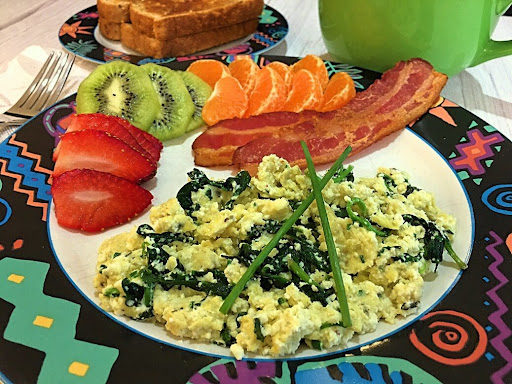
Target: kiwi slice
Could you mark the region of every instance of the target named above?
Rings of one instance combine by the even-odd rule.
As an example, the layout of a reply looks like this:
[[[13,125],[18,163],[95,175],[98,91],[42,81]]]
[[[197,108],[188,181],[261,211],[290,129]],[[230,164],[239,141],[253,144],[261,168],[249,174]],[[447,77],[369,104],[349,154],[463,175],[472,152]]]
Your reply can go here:
[[[194,105],[185,85],[179,74],[171,69],[151,63],[140,66],[149,76],[159,100],[160,108],[149,129],[148,132],[162,141],[180,136],[185,133],[194,112]]]
[[[192,72],[183,71],[179,71],[179,73],[184,82],[194,104],[195,108],[192,118],[187,128],[187,133],[206,124],[202,118],[202,110],[206,101],[210,96],[212,92],[212,87]]]
[[[150,127],[159,109],[159,102],[154,90],[152,84],[145,71],[133,64],[123,61],[114,61],[100,65],[83,80],[78,89],[76,100],[76,113],[100,113],[122,117],[141,129],[147,131]]]

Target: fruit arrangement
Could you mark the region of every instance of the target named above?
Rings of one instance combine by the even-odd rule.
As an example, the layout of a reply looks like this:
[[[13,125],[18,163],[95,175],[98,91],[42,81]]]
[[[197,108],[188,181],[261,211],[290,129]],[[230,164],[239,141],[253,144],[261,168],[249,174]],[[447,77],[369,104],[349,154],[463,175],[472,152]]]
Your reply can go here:
[[[355,95],[354,83],[348,74],[339,73],[329,79],[324,63],[318,56],[309,55],[291,66],[275,61],[261,68],[248,56],[240,56],[228,66],[217,60],[199,60],[192,63],[186,71],[176,71],[152,63],[138,66],[122,61],[115,61],[99,66],[79,85],[76,112],[54,152],[53,158],[55,162],[52,190],[57,220],[64,227],[91,232],[99,231],[128,221],[146,209],[153,196],[139,184],[155,176],[163,141],[180,136],[205,124],[211,125],[229,118],[244,118],[269,112],[280,111],[299,112],[303,110],[326,111],[341,108]]]
[[[121,117],[140,129],[149,133],[162,141],[178,137],[205,124],[201,116],[204,104],[212,92],[211,87],[191,72],[177,71],[151,63],[139,66],[123,61],[115,61],[100,65],[80,84],[77,94],[76,103],[77,114],[96,113]]]
[[[64,227],[91,232],[96,232],[128,221],[145,210],[150,205],[153,195],[139,184],[153,177],[156,173],[157,165],[163,145],[158,139],[134,126],[127,121],[118,117],[96,113],[75,115],[71,119],[67,132],[62,136],[53,156],[55,164],[53,175],[52,192],[57,222]]]
[[[187,69],[187,73],[193,73],[210,85],[213,89],[211,96],[207,99],[202,112],[203,119],[210,126],[222,120],[234,118],[244,118],[265,113],[279,111],[300,112],[304,110],[312,110],[325,112],[341,108],[351,100],[356,94],[354,83],[348,73],[338,72],[329,79],[328,72],[322,59],[314,55],[307,55],[296,63],[290,66],[280,62],[272,62],[260,68],[249,56],[240,56],[228,65],[216,60],[206,59],[193,62]]]

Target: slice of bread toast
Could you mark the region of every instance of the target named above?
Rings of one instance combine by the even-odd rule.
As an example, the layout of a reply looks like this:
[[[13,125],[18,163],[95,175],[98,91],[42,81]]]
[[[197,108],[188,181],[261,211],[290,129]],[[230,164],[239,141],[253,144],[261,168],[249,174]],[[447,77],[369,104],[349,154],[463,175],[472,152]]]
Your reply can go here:
[[[130,12],[129,10],[133,0],[97,0],[97,7],[100,18],[104,23],[114,23],[118,24],[124,22],[130,22]]]
[[[135,0],[130,7],[130,19],[134,28],[144,35],[160,40],[170,40],[180,36],[190,35],[219,28],[257,18],[261,15],[263,8],[263,0]]]
[[[144,35],[134,28],[133,24],[125,23],[121,24],[121,39],[123,44],[127,47],[140,52],[145,55],[157,58],[180,56],[184,56],[229,42],[249,35],[255,31],[260,19],[254,18],[243,22],[193,34],[183,36],[179,36],[172,39],[160,40]]]
[[[118,23],[106,21],[101,17],[99,17],[98,22],[100,31],[102,35],[108,39],[117,41],[122,39],[121,38],[121,24],[123,23]]]

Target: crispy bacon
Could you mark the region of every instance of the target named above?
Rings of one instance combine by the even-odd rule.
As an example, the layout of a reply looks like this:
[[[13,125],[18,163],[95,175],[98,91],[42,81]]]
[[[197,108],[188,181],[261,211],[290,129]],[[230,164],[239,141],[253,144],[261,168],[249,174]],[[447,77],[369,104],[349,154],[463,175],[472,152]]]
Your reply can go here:
[[[242,119],[235,119],[221,122],[206,131],[195,140],[193,147],[196,164],[208,166],[234,164],[253,173],[264,156],[273,153],[288,160],[292,165],[306,166],[300,143],[301,139],[306,142],[316,165],[333,162],[349,144],[353,148],[351,155],[358,152],[393,132],[401,129],[424,114],[438,99],[447,79],[445,75],[434,71],[430,64],[421,59],[413,59],[406,62],[399,62],[366,90],[357,94],[344,108],[329,112],[319,112],[307,111],[300,113],[278,112]]]
[[[276,112],[259,115],[243,119],[231,119],[222,121],[208,129],[195,140],[192,146],[194,153],[196,164],[204,166],[227,165],[233,164],[233,155],[236,149],[258,138],[272,135],[275,130],[279,130],[285,125],[291,125],[303,122],[315,114],[313,111],[305,111],[301,113],[287,112]]]

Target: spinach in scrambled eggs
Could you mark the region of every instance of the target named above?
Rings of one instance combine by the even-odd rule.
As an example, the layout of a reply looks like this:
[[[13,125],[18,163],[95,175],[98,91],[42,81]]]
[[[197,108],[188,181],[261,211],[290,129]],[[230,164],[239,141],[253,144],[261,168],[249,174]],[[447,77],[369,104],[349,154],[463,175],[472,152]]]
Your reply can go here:
[[[453,238],[455,218],[437,208],[432,193],[411,186],[405,173],[394,169],[380,168],[376,177],[355,179],[351,173],[343,180],[331,180],[323,190],[328,215],[341,266],[352,322],[351,328],[343,328],[316,203],[312,204],[273,250],[226,315],[219,312],[221,303],[255,258],[297,206],[311,191],[310,179],[297,167],[290,167],[286,161],[272,155],[264,159],[255,178],[243,172],[224,181],[212,181],[197,169],[188,174],[192,180],[180,190],[177,197],[151,209],[150,222],[107,240],[100,246],[94,282],[102,308],[135,319],[157,319],[172,335],[228,346],[235,357],[242,358],[245,352],[276,356],[294,353],[303,340],[311,348],[327,348],[344,345],[355,335],[374,331],[380,319],[391,323],[399,316],[406,316],[416,312],[422,295],[423,276],[442,256],[444,241]]]

